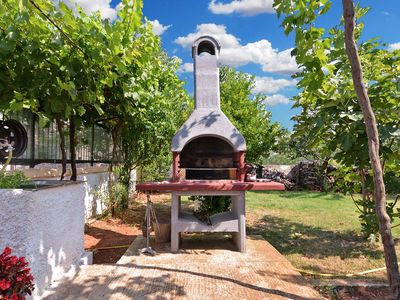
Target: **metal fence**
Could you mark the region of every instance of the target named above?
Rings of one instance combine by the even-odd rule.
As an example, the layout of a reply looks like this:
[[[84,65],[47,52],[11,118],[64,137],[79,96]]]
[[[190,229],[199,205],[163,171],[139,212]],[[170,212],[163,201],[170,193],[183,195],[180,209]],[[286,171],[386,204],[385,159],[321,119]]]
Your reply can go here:
[[[55,122],[44,128],[40,127],[37,116],[29,111],[23,111],[18,113],[7,114],[7,116],[0,114],[0,119],[15,119],[22,123],[27,132],[28,138],[28,145],[26,151],[20,156],[12,159],[12,164],[33,166],[42,163],[61,163],[60,137],[57,130],[57,126]],[[112,139],[110,134],[104,129],[95,125],[89,128],[85,127],[77,128],[77,138],[76,155],[77,163],[89,163],[92,165],[95,163],[110,163],[112,155]],[[68,162],[70,157],[69,136],[69,131],[65,129],[65,146],[67,154]]]

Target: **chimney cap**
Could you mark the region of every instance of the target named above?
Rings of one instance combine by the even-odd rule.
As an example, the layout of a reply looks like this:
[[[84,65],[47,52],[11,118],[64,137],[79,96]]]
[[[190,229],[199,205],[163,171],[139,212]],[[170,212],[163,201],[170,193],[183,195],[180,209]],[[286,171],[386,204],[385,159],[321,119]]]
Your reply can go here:
[[[192,55],[193,59],[196,55],[199,55],[204,52],[206,52],[212,55],[216,55],[218,57],[219,55],[221,46],[217,39],[211,36],[205,35],[206,36],[202,36],[195,40],[192,46]]]

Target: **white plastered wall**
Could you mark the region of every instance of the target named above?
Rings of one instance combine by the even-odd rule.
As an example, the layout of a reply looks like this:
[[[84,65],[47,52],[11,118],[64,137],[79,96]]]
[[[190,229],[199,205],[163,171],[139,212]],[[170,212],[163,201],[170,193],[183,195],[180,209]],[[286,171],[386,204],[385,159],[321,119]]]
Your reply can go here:
[[[34,299],[40,299],[46,288],[51,282],[59,279],[78,263],[84,251],[85,193],[85,187],[83,181],[62,186],[32,191],[18,189],[10,190],[0,190],[0,247],[1,251],[7,246],[11,247],[15,255],[25,257],[30,264],[31,271],[35,279]]]

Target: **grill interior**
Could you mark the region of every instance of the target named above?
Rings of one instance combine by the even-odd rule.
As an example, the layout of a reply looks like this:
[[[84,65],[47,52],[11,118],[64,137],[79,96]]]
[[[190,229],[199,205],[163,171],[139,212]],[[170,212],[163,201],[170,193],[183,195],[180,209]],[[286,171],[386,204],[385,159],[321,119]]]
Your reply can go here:
[[[219,138],[213,137],[199,137],[188,143],[183,149],[180,155],[180,160],[179,167],[184,176],[185,177],[180,179],[187,179],[191,180],[196,179],[212,180],[231,179],[236,179],[236,165],[234,157],[234,151],[231,145],[227,142]]]

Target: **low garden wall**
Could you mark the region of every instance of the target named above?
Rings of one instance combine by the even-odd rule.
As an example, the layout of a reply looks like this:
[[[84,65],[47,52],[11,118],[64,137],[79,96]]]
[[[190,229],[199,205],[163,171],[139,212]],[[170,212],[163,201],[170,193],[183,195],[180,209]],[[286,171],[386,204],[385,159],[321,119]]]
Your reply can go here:
[[[108,166],[85,166],[77,169],[78,175],[77,180],[84,181],[85,193],[84,201],[85,205],[85,219],[87,220],[102,214],[106,209],[105,203],[100,195],[104,195],[107,191],[108,177],[109,177]],[[24,169],[20,169],[28,178],[35,179],[58,180],[61,174],[60,168],[58,165],[54,168],[47,166],[42,167],[39,165],[34,168]],[[65,178],[68,179],[70,175],[69,169]]]
[[[87,167],[78,168],[78,182],[59,181],[60,173],[60,168],[53,168],[48,166],[38,168],[15,168],[21,171],[28,177],[34,180],[42,180],[46,183],[51,183],[51,186],[34,190],[24,189],[0,189],[0,252],[7,246],[12,248],[13,255],[24,256],[29,263],[34,279],[35,288],[33,298],[41,299],[52,282],[57,281],[67,274],[73,275],[76,267],[80,262],[91,263],[91,255],[84,252],[84,225],[87,220],[103,213],[106,207],[103,199],[107,189],[109,174],[106,166],[98,167]],[[132,181],[136,180],[136,172],[132,173]]]
[[[57,186],[36,190],[8,189],[0,190],[0,218],[1,222],[0,231],[0,249],[10,246],[16,256],[25,256],[30,265],[35,285],[34,298],[39,299],[51,282],[60,278],[78,263],[84,253],[85,198],[86,190],[84,182],[75,182]]]
[[[77,179],[84,182],[85,192],[84,205],[85,203],[85,220],[95,217],[102,214],[106,210],[106,206],[100,194],[104,195],[106,193],[108,184],[109,174],[108,172],[99,172],[97,173],[91,173],[83,174],[79,175]]]

